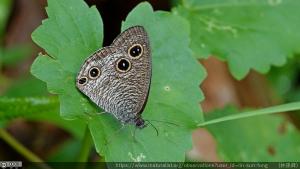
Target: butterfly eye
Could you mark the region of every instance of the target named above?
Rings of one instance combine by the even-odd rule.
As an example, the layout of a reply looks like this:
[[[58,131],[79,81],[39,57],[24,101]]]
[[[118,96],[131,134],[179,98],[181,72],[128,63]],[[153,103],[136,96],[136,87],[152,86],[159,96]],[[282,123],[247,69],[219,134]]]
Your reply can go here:
[[[135,44],[129,48],[128,52],[129,56],[130,56],[135,59],[138,59],[143,53],[143,49],[142,45],[138,44]]]
[[[100,75],[100,71],[99,68],[95,67],[92,67],[89,71],[89,76],[91,79],[95,79]]]
[[[130,70],[131,66],[131,65],[130,61],[124,58],[120,59],[117,61],[116,67],[118,71],[122,72],[126,72]]]
[[[87,78],[85,77],[83,77],[79,79],[78,82],[78,83],[82,85],[86,84],[87,80]]]

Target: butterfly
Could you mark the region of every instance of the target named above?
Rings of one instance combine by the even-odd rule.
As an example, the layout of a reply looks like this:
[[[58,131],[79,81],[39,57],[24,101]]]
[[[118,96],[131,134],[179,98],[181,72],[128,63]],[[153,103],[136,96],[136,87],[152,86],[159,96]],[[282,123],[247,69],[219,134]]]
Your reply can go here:
[[[149,39],[145,28],[141,26],[135,26],[129,28],[116,37],[110,46],[104,47],[100,49],[87,58],[81,67],[76,79],[76,87],[92,101],[106,112],[111,113],[119,121],[123,124],[132,124],[139,128],[144,128],[146,125],[145,121],[141,116],[147,102],[150,88],[152,72],[151,52]]]

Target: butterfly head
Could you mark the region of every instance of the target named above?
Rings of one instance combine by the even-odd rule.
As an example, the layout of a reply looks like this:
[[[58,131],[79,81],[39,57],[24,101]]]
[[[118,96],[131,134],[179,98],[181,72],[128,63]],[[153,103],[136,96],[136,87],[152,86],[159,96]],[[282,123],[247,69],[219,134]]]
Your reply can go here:
[[[135,125],[136,127],[141,129],[146,127],[148,125],[144,122],[146,121],[144,120],[139,116],[135,119],[134,123],[135,121]]]

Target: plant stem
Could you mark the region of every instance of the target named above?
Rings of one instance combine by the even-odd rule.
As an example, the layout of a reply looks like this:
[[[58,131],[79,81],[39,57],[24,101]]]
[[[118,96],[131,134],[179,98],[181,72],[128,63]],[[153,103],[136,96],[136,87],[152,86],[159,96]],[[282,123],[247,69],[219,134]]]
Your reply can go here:
[[[80,149],[79,156],[78,154],[77,162],[87,162],[88,160],[88,159],[90,152],[92,144],[92,140],[89,129],[87,126],[86,128],[83,140],[82,141],[82,145]]]
[[[292,102],[294,103],[290,103],[274,106],[262,109],[250,111],[247,112],[230,115],[219,118],[214,119],[212,120],[206,121],[197,125],[198,127],[202,127],[208,125],[214,124],[227,121],[241,119],[248,117],[256,116],[261,115],[276,113],[292,111],[299,110],[300,108],[300,102]]]
[[[36,155],[25,147],[17,140],[10,134],[4,129],[2,128],[0,128],[0,138],[1,138],[8,144],[27,159],[32,162],[43,162],[43,160]]]

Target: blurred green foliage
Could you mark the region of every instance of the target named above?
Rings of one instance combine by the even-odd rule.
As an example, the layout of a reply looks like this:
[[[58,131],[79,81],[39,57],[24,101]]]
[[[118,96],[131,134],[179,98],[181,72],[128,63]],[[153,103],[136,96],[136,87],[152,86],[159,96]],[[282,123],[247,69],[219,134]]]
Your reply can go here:
[[[3,37],[4,29],[5,29],[7,20],[9,16],[12,4],[12,0],[1,0],[0,3],[0,41]]]
[[[234,77],[238,79],[244,78],[248,73],[251,68],[259,72],[265,73],[269,71],[271,65],[281,66],[285,64],[287,58],[293,56],[293,54],[300,51],[300,40],[299,25],[300,9],[299,11],[300,1],[294,0],[274,1],[276,0],[187,0],[183,0],[182,5],[173,9],[174,13],[184,17],[190,22],[192,37],[191,46],[197,58],[206,58],[209,56],[215,56],[228,62],[229,68]]]
[[[0,50],[1,52],[1,64],[5,65],[6,66],[14,66],[28,56],[32,51],[31,46],[27,45],[20,45],[9,48],[4,48]]]
[[[30,97],[39,96],[44,96],[48,95],[47,88],[46,90],[46,85],[39,80],[32,76],[26,76],[17,79],[7,88],[3,95],[7,97],[25,97],[32,96]]]
[[[217,143],[217,150],[220,158],[225,161],[233,161],[255,162],[259,161],[264,162],[286,161],[284,162],[299,161],[300,151],[300,133],[289,121],[282,116],[272,115],[266,115],[253,118],[231,121],[215,124],[208,126],[207,129],[211,132]],[[207,120],[232,114],[237,114],[238,110],[232,107],[228,107],[223,109],[208,113]]]
[[[6,47],[2,46],[2,42],[4,39],[4,34],[8,19],[10,15],[13,3],[13,0],[1,0],[0,3],[0,71],[0,94],[4,96],[14,97],[39,96],[46,94],[46,90],[44,84],[37,80],[32,75],[28,75],[28,72],[22,72],[21,78],[13,78],[9,76],[4,75],[2,71],[3,67],[9,68],[10,67],[18,67],[24,60],[28,58],[32,52],[32,46],[28,44],[21,44],[14,46],[10,47]]]
[[[276,97],[282,101],[284,102],[300,100],[300,86],[299,88],[300,80],[300,69],[299,64],[300,66],[300,60],[298,59],[299,55],[296,55],[295,58],[289,59],[287,63],[283,67],[277,68],[272,68],[270,72],[267,76],[269,80],[271,85],[273,86],[273,90],[276,91]]]
[[[28,120],[37,121],[46,121],[54,124],[65,129],[71,133],[77,138],[81,138],[84,132],[85,124],[83,121],[76,120],[74,121],[70,121],[62,119],[59,115],[59,103],[57,97],[36,97],[16,98],[0,97],[0,123],[3,124],[8,122],[13,119],[19,118],[23,118]]]

